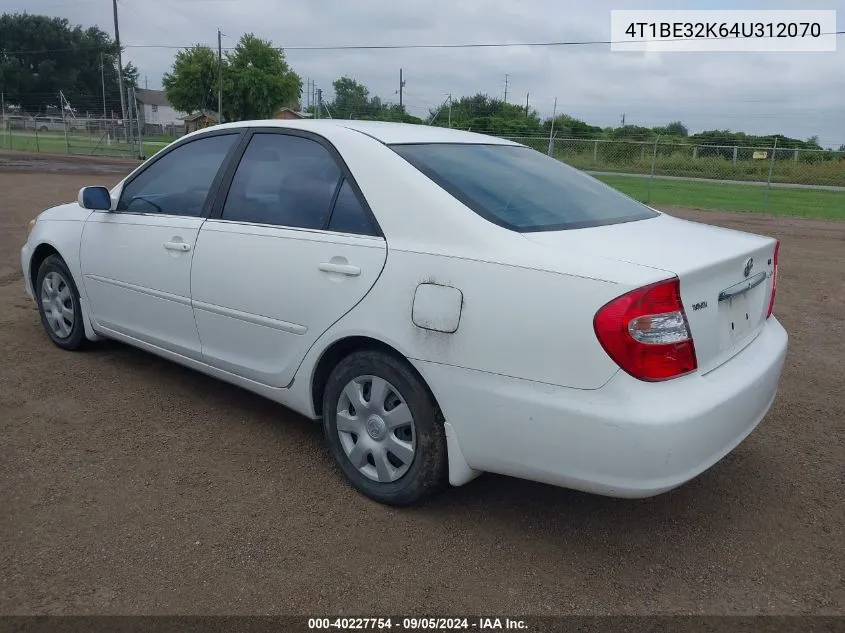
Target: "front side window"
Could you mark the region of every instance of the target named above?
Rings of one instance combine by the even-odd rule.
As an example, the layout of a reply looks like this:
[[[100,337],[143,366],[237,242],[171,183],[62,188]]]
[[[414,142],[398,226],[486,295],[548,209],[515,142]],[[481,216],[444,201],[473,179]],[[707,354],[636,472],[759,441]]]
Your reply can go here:
[[[646,219],[658,215],[645,206],[591,177],[559,161],[527,147],[502,145],[438,143],[393,145],[392,149],[429,177],[437,184],[484,218],[506,228],[521,232],[573,229]]]
[[[316,141],[299,136],[258,132],[252,137],[235,173],[222,213],[222,219],[297,228],[323,229],[329,217],[333,200],[342,176],[340,168],[328,150]]]
[[[238,139],[238,133],[201,138],[176,148],[154,162],[124,187],[117,208],[118,212],[155,213],[197,217],[201,216],[211,187],[221,166]]]

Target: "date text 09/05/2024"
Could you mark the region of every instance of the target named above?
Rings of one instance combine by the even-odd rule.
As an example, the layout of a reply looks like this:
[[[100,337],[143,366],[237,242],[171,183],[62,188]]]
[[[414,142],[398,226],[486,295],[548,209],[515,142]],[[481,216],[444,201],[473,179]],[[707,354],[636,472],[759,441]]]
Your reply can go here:
[[[373,618],[352,617],[348,618],[308,618],[308,630],[409,630],[481,630],[490,631],[527,630],[528,626],[523,620],[517,619],[493,617],[465,618],[409,617],[401,618]]]

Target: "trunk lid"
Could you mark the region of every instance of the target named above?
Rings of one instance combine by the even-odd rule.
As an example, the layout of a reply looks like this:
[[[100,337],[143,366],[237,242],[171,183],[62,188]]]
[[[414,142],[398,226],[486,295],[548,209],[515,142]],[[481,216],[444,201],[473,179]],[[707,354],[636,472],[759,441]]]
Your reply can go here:
[[[706,373],[727,361],[751,342],[760,331],[766,320],[773,281],[775,239],[767,237],[684,220],[663,214],[653,219],[582,229],[529,233],[523,233],[524,237],[538,244],[570,253],[583,253],[585,257],[599,257],[658,269],[679,277],[681,296],[695,348],[699,371]]]

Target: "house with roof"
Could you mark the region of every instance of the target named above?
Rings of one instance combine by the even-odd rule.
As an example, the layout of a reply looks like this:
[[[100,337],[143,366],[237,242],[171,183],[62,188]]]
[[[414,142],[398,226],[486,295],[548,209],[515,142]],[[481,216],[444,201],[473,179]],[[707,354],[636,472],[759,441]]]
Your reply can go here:
[[[310,113],[301,111],[290,107],[283,107],[276,112],[273,117],[275,119],[288,120],[292,120],[309,118],[312,116]]]
[[[216,112],[208,110],[201,110],[184,117],[184,131],[186,134],[215,125],[219,124],[219,116]]]
[[[139,117],[144,128],[151,126],[164,128],[178,126],[182,126],[187,114],[176,110],[168,103],[164,90],[139,89],[135,89],[135,97],[137,102]]]

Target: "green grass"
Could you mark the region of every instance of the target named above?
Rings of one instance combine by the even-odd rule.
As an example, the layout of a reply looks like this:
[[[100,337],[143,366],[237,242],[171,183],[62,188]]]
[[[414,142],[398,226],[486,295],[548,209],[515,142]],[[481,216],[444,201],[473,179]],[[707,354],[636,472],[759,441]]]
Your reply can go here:
[[[775,187],[770,189],[766,200],[766,186],[729,184],[714,182],[667,180],[655,178],[651,186],[651,205],[656,206],[673,206],[703,209],[745,212],[761,212],[784,216],[845,220],[845,191],[836,191]],[[644,202],[648,200],[649,178],[601,175],[599,179],[622,192]]]
[[[32,132],[14,131],[12,135],[0,133],[0,149],[28,152],[34,152],[58,154],[67,154],[134,157],[129,146],[124,143],[113,140],[110,145],[99,135],[83,135],[77,134],[69,135],[66,141],[64,134],[55,132],[40,132],[36,134]],[[150,157],[165,146],[159,142],[146,142],[150,139],[145,139],[144,148],[145,156]]]
[[[144,139],[145,142],[150,142],[170,144],[178,138],[173,136],[165,135],[153,135],[151,136],[145,136]]]
[[[795,161],[788,156],[778,158],[773,165],[767,160],[740,159],[735,163],[731,160],[713,156],[701,156],[693,158],[690,151],[686,153],[676,152],[665,154],[659,152],[654,162],[654,174],[681,177],[766,182],[772,168],[772,182],[785,183],[845,186],[845,162],[837,160],[818,160],[819,155],[812,155],[816,162],[803,159]],[[602,145],[597,153],[575,151],[564,149],[556,151],[555,157],[577,168],[589,171],[647,174],[652,172],[652,157],[650,152],[638,152],[645,146],[613,145]],[[831,153],[829,157],[833,158],[843,155],[839,153]],[[750,153],[743,151],[742,156]]]

